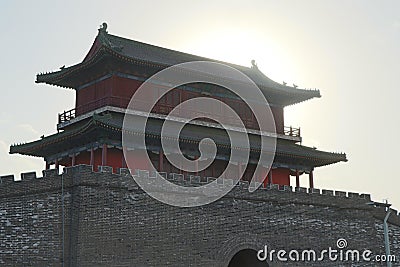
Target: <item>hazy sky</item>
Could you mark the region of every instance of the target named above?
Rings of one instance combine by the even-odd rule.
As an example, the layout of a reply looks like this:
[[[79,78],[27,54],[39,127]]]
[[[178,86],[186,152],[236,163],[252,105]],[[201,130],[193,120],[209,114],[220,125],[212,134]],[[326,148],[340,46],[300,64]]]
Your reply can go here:
[[[317,169],[315,176],[315,187],[366,193],[371,193],[375,201],[386,199],[400,210],[400,178],[398,174],[400,144],[399,140],[400,132],[398,104],[400,93],[400,1],[196,1],[98,1],[4,1],[0,1],[1,49],[0,73],[1,81],[0,116],[0,175],[13,174],[35,170],[39,173],[45,167],[42,159],[8,154],[10,143],[35,140],[44,135],[55,133],[58,113],[74,108],[74,90],[34,83],[36,73],[56,70],[63,65],[67,66],[81,62],[93,42],[100,24],[106,20],[110,33],[173,49],[249,66],[251,59],[255,59],[260,69],[269,77],[279,82],[296,83],[301,88],[319,88],[323,97],[285,108],[286,124],[301,128],[304,144],[328,151],[347,153],[349,161]],[[307,178],[302,176],[302,184],[307,186]]]

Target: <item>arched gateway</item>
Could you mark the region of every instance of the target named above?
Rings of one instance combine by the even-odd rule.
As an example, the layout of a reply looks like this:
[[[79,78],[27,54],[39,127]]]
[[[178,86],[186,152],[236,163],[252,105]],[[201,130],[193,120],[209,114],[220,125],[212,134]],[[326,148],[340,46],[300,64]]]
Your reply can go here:
[[[228,267],[264,267],[269,266],[268,263],[260,261],[257,258],[257,251],[256,251],[252,249],[244,249],[239,251],[238,251],[232,258],[229,263]]]

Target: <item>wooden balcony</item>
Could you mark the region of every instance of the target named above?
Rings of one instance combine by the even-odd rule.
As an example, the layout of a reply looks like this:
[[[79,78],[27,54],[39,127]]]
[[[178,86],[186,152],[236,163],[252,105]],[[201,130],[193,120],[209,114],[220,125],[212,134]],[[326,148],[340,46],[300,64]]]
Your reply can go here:
[[[83,106],[78,107],[58,114],[58,124],[63,123],[71,120],[78,116],[97,109],[101,107],[110,106],[126,108],[127,107],[129,103],[129,99],[118,97],[106,97],[89,103]]]
[[[129,103],[129,99],[117,97],[107,97],[94,101],[82,106],[66,111],[62,113],[58,114],[58,125],[63,124],[79,116],[103,107],[109,106],[113,107],[126,108]],[[284,135],[289,137],[300,138],[300,128],[295,128],[291,126],[285,126],[282,132],[278,131],[278,134]],[[174,106],[166,105],[162,104],[155,107],[153,111],[160,114],[169,114],[174,108]],[[246,127],[250,129],[257,129],[257,123],[251,120],[244,120]],[[190,113],[196,113],[196,110],[180,110],[183,114],[187,115]],[[229,124],[230,119],[229,117],[224,117]]]

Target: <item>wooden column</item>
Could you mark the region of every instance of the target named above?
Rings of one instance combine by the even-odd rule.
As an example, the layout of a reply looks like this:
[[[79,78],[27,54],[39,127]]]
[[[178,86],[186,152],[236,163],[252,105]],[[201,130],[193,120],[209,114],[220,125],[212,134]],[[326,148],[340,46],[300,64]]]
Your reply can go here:
[[[124,155],[122,152],[121,161],[123,162],[121,164],[122,168],[126,168],[127,166]],[[124,152],[122,150],[120,151]]]
[[[268,185],[269,181],[269,174],[268,167],[262,166],[263,170],[263,175],[262,173],[263,178],[264,178],[262,182],[264,188],[265,187]]]
[[[199,175],[199,171],[197,170],[199,170],[199,166],[198,159],[200,157],[196,157],[195,160],[196,160],[195,163],[195,174],[198,175]]]
[[[102,149],[102,166],[107,166],[107,145],[105,144],[103,144]]]
[[[71,166],[75,166],[76,158],[75,154],[73,154],[71,160]]]
[[[48,161],[45,161],[45,168],[46,170],[50,169],[50,165]]]
[[[300,187],[299,171],[300,170],[296,170],[296,187]]]
[[[163,172],[164,171],[164,167],[163,163],[164,159],[164,154],[162,150],[160,150],[159,153],[159,172]]]
[[[314,188],[313,173],[313,171],[310,171],[309,176],[309,186],[310,188]]]
[[[268,173],[268,184],[273,184],[272,171],[272,167]]]
[[[179,171],[179,174],[183,174],[182,166],[182,162],[180,159],[179,164],[179,169],[178,167]]]
[[[90,165],[92,165],[93,167],[94,163],[94,150],[95,149],[91,148],[90,153]]]
[[[55,161],[55,169],[59,170],[59,163],[57,158]]]
[[[242,165],[241,162],[238,162],[238,176],[241,175],[242,169]],[[241,180],[243,180],[243,176],[241,176],[240,179]]]

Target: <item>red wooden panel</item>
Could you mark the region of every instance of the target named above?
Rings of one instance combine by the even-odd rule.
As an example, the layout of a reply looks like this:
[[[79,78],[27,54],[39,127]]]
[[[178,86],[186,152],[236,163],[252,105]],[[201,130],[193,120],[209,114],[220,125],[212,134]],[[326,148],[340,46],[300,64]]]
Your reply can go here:
[[[108,148],[107,153],[107,166],[109,166],[113,167],[114,174],[115,173],[116,173],[118,169],[118,168],[122,168],[122,161],[123,157],[122,150],[115,148]]]
[[[135,150],[131,150],[133,151],[127,151],[128,156],[126,159],[130,169],[133,171],[136,169],[149,170],[151,166],[148,163],[142,156],[141,158],[139,151]]]
[[[114,85],[112,93],[113,96],[121,97],[124,98],[129,99],[131,98],[133,94],[142,83],[143,82],[127,78],[114,76]]]
[[[291,170],[282,168],[272,169],[272,180],[274,184],[285,185],[290,185],[290,178],[289,173],[290,175],[290,171]]]
[[[277,133],[281,133],[282,134],[284,130],[284,115],[283,108],[281,107],[271,107],[271,110],[273,114],[275,122],[276,128]]]
[[[77,165],[81,164],[85,164],[89,165],[90,163],[90,152],[89,152],[85,151],[87,152],[82,152],[78,155],[76,156],[75,163]]]

